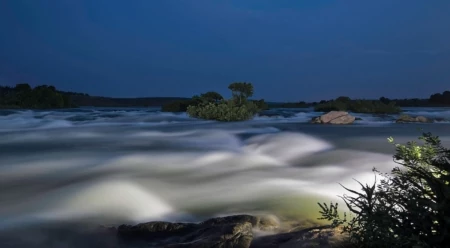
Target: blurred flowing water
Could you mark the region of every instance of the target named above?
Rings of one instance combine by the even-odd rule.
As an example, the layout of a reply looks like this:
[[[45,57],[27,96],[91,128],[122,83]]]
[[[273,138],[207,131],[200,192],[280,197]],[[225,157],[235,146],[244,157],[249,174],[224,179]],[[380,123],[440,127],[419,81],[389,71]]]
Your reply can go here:
[[[112,225],[158,220],[181,221],[195,221],[214,216],[241,213],[253,214],[264,213],[299,219],[316,219],[318,215],[317,201],[336,201],[344,191],[337,183],[359,189],[353,178],[363,182],[374,182],[372,167],[388,172],[395,165],[392,161],[393,148],[385,139],[390,136],[401,142],[413,140],[425,131],[440,135],[446,145],[450,140],[450,108],[409,108],[404,110],[410,114],[418,114],[433,118],[439,118],[439,122],[431,124],[394,124],[396,116],[357,114],[362,119],[353,125],[337,126],[308,124],[311,117],[321,115],[309,109],[277,109],[268,111],[250,121],[235,123],[220,123],[189,118],[186,114],[162,113],[157,109],[111,109],[86,108],[54,111],[0,110],[0,232],[48,223],[64,223],[71,222]]]

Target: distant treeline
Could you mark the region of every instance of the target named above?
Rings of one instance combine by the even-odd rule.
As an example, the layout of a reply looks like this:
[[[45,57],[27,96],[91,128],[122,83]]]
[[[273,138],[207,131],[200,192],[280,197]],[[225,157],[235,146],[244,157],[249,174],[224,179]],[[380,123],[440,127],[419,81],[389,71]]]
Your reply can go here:
[[[107,107],[154,107],[165,106],[164,110],[169,111],[174,109],[180,111],[186,111],[188,105],[192,105],[192,101],[198,101],[194,98],[174,97],[154,97],[132,98],[118,98],[93,96],[83,93],[57,90],[54,86],[48,85],[41,85],[33,88],[27,83],[18,84],[14,87],[4,86],[0,86],[0,108],[24,108],[37,109],[60,108],[70,108],[80,106]],[[450,91],[444,91],[446,92],[433,94],[427,99],[390,99],[383,96],[377,100],[372,100],[373,103],[395,104],[395,106],[405,107],[450,106]],[[274,103],[276,102],[267,103],[262,100],[254,101],[261,109],[274,108],[301,108],[314,107],[318,105],[323,105],[336,100],[323,100],[319,102],[314,102],[308,103],[303,101],[295,102],[284,102]],[[353,99],[349,101],[362,101]]]
[[[14,87],[4,86],[0,86],[0,108],[46,109],[68,108],[72,108],[80,106],[107,107],[158,107],[177,100],[184,100],[189,98],[171,97],[156,97],[134,98],[118,98],[91,96],[87,94],[83,93],[64,91],[57,90],[54,86],[48,85],[40,85],[33,88],[28,84],[23,83],[22,84],[18,84]]]
[[[18,84],[14,87],[0,86],[0,108],[16,108],[39,109],[46,109],[67,108],[74,107],[70,99],[70,95],[57,91],[54,86],[42,85],[33,88],[28,84]]]
[[[442,93],[436,93],[432,95],[427,99],[412,98],[398,99],[390,99],[385,97],[381,97],[377,100],[369,100],[373,102],[378,101],[385,104],[393,103],[397,106],[402,107],[427,107],[446,106],[450,106],[450,91],[445,91]],[[268,103],[270,108],[305,108],[328,103],[335,101],[334,99],[330,100],[322,100],[318,102],[312,102],[308,103],[303,101],[297,102],[274,102]],[[362,101],[365,99],[360,99],[358,100],[349,100],[352,101]]]
[[[168,103],[180,100],[185,100],[189,98],[175,97],[156,97],[134,98],[118,98],[102,97],[94,96],[74,95],[70,96],[72,104],[79,106],[107,107],[159,107]]]
[[[303,101],[299,101],[301,102],[283,102],[285,103],[279,102],[273,102],[267,103],[270,109],[271,108],[308,108],[318,103],[307,103]]]

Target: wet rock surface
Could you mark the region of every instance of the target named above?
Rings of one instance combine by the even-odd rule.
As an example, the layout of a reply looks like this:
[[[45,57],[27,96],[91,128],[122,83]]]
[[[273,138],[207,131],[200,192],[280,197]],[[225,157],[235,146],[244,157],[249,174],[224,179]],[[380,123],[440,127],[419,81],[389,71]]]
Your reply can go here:
[[[319,124],[352,124],[355,120],[356,118],[348,113],[349,112],[341,111],[331,111],[327,113],[322,115],[323,116],[316,117],[312,119],[312,123]]]
[[[83,226],[75,226],[69,223],[65,226],[53,226],[39,227],[34,230],[16,230],[12,233],[0,235],[0,248],[20,248],[24,247],[31,248],[39,248],[43,247],[50,248],[70,248],[74,247],[97,248],[160,248],[239,248],[306,247],[341,247],[341,237],[333,230],[328,227],[314,227],[310,228],[298,227],[290,230],[281,227],[277,218],[272,216],[235,215],[224,217],[212,218],[200,223],[176,223],[156,221],[132,225],[121,225],[117,227],[106,227],[102,226],[95,228],[83,229]]]
[[[418,116],[414,117],[407,115],[400,115],[398,119],[397,118],[396,123],[429,123],[433,122],[432,120],[427,118],[423,116]]]

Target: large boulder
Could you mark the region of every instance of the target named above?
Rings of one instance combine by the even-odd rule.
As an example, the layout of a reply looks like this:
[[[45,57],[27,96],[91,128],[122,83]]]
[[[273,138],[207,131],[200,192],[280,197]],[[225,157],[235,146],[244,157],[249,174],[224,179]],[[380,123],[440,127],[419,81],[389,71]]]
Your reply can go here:
[[[352,124],[355,120],[356,118],[345,111],[331,111],[321,116],[313,118],[312,123],[325,124]]]
[[[145,243],[146,247],[195,248],[209,247],[220,248],[232,247],[241,248],[245,248],[249,247],[253,239],[253,229],[268,230],[276,229],[278,225],[276,221],[270,218],[263,218],[247,215],[237,215],[224,217],[213,218],[198,224],[190,223],[149,222],[136,225],[122,225],[117,228],[117,237],[125,244],[134,244],[138,246]]]
[[[397,118],[396,123],[430,123],[433,121],[423,116],[418,116],[414,117],[407,115],[400,115],[398,119]]]

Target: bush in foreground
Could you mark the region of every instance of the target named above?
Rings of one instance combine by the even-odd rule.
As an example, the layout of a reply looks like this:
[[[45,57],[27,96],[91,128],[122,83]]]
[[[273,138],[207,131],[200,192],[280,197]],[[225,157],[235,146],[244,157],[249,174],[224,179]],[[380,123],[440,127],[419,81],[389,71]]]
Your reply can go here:
[[[337,203],[328,205],[320,203],[322,218],[331,221],[333,226],[343,226],[343,232],[349,234],[350,242],[359,247],[449,247],[450,243],[450,150],[442,146],[438,137],[426,133],[419,139],[424,142],[421,146],[414,142],[409,142],[405,145],[395,144],[396,150],[393,160],[403,168],[395,167],[390,174],[382,174],[377,172],[382,178],[378,186],[360,184],[362,188],[361,192],[345,188],[355,196],[341,196],[353,216],[349,221],[344,214],[344,218],[339,217]],[[389,138],[389,142],[393,143],[393,139]]]
[[[391,114],[400,113],[401,109],[393,102],[386,103],[378,100],[352,100],[347,97],[340,97],[335,100],[327,102],[322,103],[315,106],[315,111],[321,112],[338,111],[350,111],[356,113],[363,113],[386,114]]]

